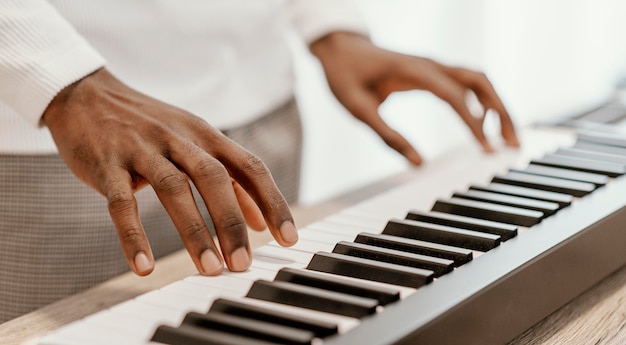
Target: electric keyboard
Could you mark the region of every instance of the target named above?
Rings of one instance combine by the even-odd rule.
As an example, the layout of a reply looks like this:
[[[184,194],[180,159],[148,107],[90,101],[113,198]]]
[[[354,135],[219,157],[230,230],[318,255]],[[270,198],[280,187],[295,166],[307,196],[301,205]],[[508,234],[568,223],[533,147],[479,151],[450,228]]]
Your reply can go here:
[[[244,273],[226,273],[214,278],[194,275],[68,325],[40,339],[39,344],[142,344],[159,342],[177,344],[261,344],[282,343],[337,344],[504,344],[626,263],[626,181],[623,177],[626,140],[609,134],[580,134],[578,141],[570,131],[534,130],[522,134],[523,150],[508,150],[489,156],[466,150],[416,170],[415,179],[300,230],[300,241],[292,248],[282,248],[273,242],[254,251],[252,268]]]

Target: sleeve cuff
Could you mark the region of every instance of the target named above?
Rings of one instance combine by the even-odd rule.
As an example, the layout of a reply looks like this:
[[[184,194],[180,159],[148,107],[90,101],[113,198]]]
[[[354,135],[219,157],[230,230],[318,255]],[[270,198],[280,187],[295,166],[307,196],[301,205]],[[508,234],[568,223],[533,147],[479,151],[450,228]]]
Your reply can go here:
[[[19,98],[16,103],[16,107],[19,112],[24,115],[31,124],[38,126],[43,126],[42,115],[54,97],[62,90],[66,87],[92,73],[98,69],[104,66],[104,59],[92,49],[84,46],[75,46],[68,50],[40,68],[35,70],[31,73],[21,89]]]
[[[45,1],[14,0],[4,2],[0,7],[0,40],[3,46],[0,51],[0,100],[15,110],[34,126],[42,126],[41,116],[51,101],[62,89],[105,65],[105,59],[93,48],[84,39],[54,8]]]
[[[307,45],[332,32],[341,31],[352,32],[366,36],[369,36],[369,31],[366,24],[354,2],[347,0],[292,0],[289,9],[291,19],[294,26]]]

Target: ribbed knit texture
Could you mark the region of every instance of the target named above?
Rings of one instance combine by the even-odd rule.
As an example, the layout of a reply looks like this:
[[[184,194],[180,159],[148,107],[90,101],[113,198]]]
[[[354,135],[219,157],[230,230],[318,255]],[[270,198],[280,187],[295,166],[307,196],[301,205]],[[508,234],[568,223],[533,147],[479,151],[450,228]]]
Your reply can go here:
[[[0,100],[6,103],[25,118],[33,126],[40,125],[40,116],[52,99],[61,89],[104,65],[104,60],[46,1],[24,0],[2,0],[0,6]]]

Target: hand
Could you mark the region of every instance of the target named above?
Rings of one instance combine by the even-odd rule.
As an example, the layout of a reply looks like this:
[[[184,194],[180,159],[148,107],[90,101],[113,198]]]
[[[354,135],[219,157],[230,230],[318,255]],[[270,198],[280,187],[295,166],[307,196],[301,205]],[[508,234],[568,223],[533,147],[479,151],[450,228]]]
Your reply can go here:
[[[420,155],[404,137],[386,124],[378,113],[379,106],[392,92],[416,89],[428,90],[451,105],[453,109],[457,112],[486,152],[494,151],[483,133],[483,123],[487,110],[492,109],[499,115],[501,126],[501,134],[507,145],[518,147],[519,143],[510,116],[489,81],[484,74],[461,68],[449,67],[424,58],[400,54],[376,47],[366,37],[344,32],[336,32],[322,38],[311,45],[311,52],[318,57],[325,71],[330,88],[336,97],[354,116],[368,125],[391,147],[404,156],[412,163],[418,165],[422,160]],[[484,109],[482,116],[476,118],[469,110],[465,101],[468,92],[474,92]]]
[[[43,120],[52,133],[60,154],[74,173],[85,183],[106,197],[110,214],[117,231],[130,268],[139,275],[147,275],[153,270],[154,261],[149,244],[140,221],[134,192],[148,184],[152,186],[178,230],[187,250],[200,273],[208,275],[218,274],[222,271],[224,260],[231,271],[242,271],[248,268],[251,260],[246,223],[258,230],[268,227],[278,242],[283,245],[293,245],[298,239],[288,205],[274,183],[268,170],[260,160],[199,118],[182,110],[148,97],[124,85],[103,68],[68,87],[55,97],[44,113]],[[223,256],[220,254],[192,196],[189,180],[197,187],[212,217]]]

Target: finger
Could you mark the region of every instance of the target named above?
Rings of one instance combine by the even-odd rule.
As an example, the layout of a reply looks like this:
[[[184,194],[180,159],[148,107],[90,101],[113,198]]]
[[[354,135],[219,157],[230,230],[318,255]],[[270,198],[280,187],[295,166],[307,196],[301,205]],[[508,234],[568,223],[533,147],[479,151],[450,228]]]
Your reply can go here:
[[[263,214],[252,198],[249,195],[236,181],[231,179],[234,191],[240,207],[243,213],[245,219],[248,226],[254,230],[260,231],[265,230],[267,226],[264,219]]]
[[[171,159],[182,168],[194,183],[211,215],[222,253],[228,267],[232,271],[246,271],[251,263],[251,252],[248,240],[246,223],[233,188],[230,176],[225,168],[219,161],[197,146],[189,142],[171,146]]]
[[[378,108],[380,104],[376,97],[365,90],[359,89],[353,89],[353,92],[338,95],[338,99],[340,99],[344,105],[354,116],[362,121],[372,128],[381,138],[387,145],[405,157],[410,162],[415,165],[420,165],[422,162],[422,157],[406,138],[386,124],[378,112]]]
[[[179,233],[184,244],[199,272],[206,275],[215,275],[220,273],[223,269],[222,259],[214,243],[208,227],[198,209],[186,176],[164,157],[159,154],[155,154],[149,159],[137,164],[135,170],[147,180],[152,187],[168,213]]]
[[[427,89],[431,91],[434,95],[447,102],[457,113],[466,124],[476,139],[481,145],[485,152],[494,152],[483,131],[483,123],[484,117],[480,118],[476,118],[470,111],[466,103],[465,98],[468,88],[461,84],[439,69],[430,69],[431,75]],[[422,78],[418,75],[414,75],[415,78]]]
[[[132,188],[130,174],[121,168],[111,168],[102,187],[102,191],[107,200],[109,213],[116,229],[124,252],[129,265],[132,271],[141,276],[150,274],[154,268],[154,259],[143,227],[139,219],[137,203]]]
[[[489,94],[490,102],[494,105],[488,108],[495,110],[498,115],[500,126],[501,135],[507,145],[514,147],[518,147],[520,146],[519,142],[513,122],[508,112],[503,104],[499,98],[495,93],[495,90],[494,92]],[[485,104],[489,101],[480,101]],[[480,100],[480,96],[478,96]]]
[[[498,116],[500,124],[500,129],[501,135],[505,142],[509,146],[516,147],[520,146],[519,140],[516,133],[515,127],[513,123],[511,118],[508,113],[505,109],[501,110],[496,110],[498,109],[494,107],[490,109],[494,109]]]
[[[473,91],[485,109],[493,109],[498,115],[501,128],[501,134],[504,139],[506,144],[515,147],[519,147],[519,141],[516,134],[515,127],[509,113],[488,78],[484,74],[461,68],[456,68],[446,67],[448,73],[456,76],[464,84]]]
[[[499,118],[501,129],[501,134],[504,139],[506,144],[511,146],[518,147],[519,143],[512,120],[506,108],[493,87],[485,75],[478,73],[477,82],[470,86],[480,101],[486,109],[489,108],[495,110]]]
[[[296,243],[298,239],[298,234],[288,205],[285,199],[274,182],[270,172],[263,162],[256,156],[252,154],[225,136],[221,140],[220,151],[213,154],[226,166],[231,176],[239,183],[260,209],[268,228],[278,243],[284,246],[290,246]]]

